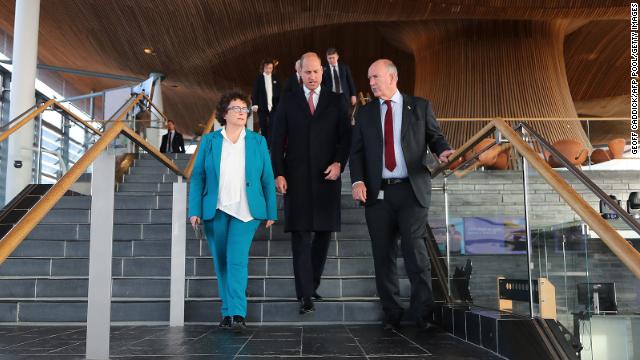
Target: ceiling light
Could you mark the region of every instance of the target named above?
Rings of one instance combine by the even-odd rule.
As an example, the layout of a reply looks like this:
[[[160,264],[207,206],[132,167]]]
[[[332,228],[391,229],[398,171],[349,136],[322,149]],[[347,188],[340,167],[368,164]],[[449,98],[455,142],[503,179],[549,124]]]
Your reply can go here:
[[[148,55],[156,55],[156,54],[153,48],[149,47],[147,47],[143,49],[144,53]]]

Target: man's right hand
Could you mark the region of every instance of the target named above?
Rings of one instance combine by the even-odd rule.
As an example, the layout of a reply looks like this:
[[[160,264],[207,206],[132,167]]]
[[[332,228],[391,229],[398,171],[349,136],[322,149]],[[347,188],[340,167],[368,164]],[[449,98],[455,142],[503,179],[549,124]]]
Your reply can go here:
[[[277,176],[275,180],[276,185],[276,189],[279,193],[284,194],[286,193],[287,189],[287,182],[284,176]]]
[[[367,198],[366,191],[366,187],[364,183],[362,182],[357,182],[359,183],[355,183],[352,187],[352,195],[354,199],[362,202],[366,202],[366,196]]]

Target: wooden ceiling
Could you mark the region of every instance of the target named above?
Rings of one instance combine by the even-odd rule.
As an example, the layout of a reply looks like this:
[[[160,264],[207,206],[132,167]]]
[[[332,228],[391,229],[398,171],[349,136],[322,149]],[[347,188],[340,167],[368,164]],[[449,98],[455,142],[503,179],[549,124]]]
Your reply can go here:
[[[626,83],[599,85],[607,79],[622,79],[626,74],[628,1],[596,0],[551,0],[543,2],[536,0],[446,0],[426,1],[404,0],[257,0],[235,1],[209,0],[41,0],[39,47],[39,61],[51,65],[146,78],[153,71],[167,75],[163,91],[165,109],[169,116],[177,120],[179,130],[189,134],[208,118],[220,93],[234,88],[249,92],[262,57],[275,57],[280,63],[278,70],[282,79],[292,73],[292,64],[301,53],[311,50],[323,54],[328,46],[337,46],[343,59],[352,66],[358,89],[367,91],[366,70],[373,59],[384,57],[394,59],[400,70],[400,87],[410,93],[414,87],[415,64],[413,54],[383,34],[385,24],[407,21],[430,21],[436,19],[494,19],[527,20],[580,19],[580,25],[566,37],[564,48],[567,77],[573,98],[582,102],[628,94]],[[82,92],[95,91],[124,84],[119,81],[63,75],[64,79]],[[0,0],[0,29],[12,34],[15,0]],[[152,47],[157,55],[144,55],[144,47]]]

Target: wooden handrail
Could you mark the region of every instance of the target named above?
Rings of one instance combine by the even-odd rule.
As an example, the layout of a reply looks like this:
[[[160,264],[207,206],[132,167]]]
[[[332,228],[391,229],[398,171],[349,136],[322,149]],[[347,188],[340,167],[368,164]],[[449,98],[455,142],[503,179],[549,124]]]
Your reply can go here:
[[[440,165],[431,173],[431,178],[435,177],[446,169],[459,158],[474,147],[477,144],[495,130],[495,126],[492,122],[486,125],[477,133],[467,141],[458,149],[457,148],[453,154],[449,156],[449,161],[445,163]]]
[[[16,124],[0,134],[0,142],[6,140],[9,136],[17,131],[26,124],[55,103],[55,99],[50,99],[42,105],[30,113],[21,120]]]
[[[213,128],[216,118],[216,112],[214,111],[210,117],[204,129],[195,151],[192,155],[184,171],[186,178],[190,178],[192,173],[195,161],[199,148],[203,136],[209,133]]]
[[[499,118],[492,121],[492,122],[502,135],[508,139],[512,145],[546,181],[565,201],[600,237],[607,246],[627,267],[637,278],[640,278],[640,253],[625,239],[604,219],[593,208],[587,201],[581,196],[526,143],[504,120]]]
[[[5,260],[20,244],[56,204],[93,162],[109,145],[121,132],[126,126],[123,122],[118,122],[105,132],[98,140],[74,165],[29,211],[4,237],[0,244],[0,264],[2,264]]]

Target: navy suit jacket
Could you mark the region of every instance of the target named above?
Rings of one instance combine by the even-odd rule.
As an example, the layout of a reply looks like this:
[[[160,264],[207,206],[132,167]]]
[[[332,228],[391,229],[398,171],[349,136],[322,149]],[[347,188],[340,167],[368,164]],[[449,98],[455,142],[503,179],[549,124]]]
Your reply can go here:
[[[349,105],[350,103],[350,96],[357,96],[354,82],[350,68],[347,64],[338,61],[338,71],[342,90],[342,94],[347,98]],[[326,87],[328,89],[333,89],[332,73],[332,69],[329,65],[325,65],[323,72],[323,76],[322,87]]]
[[[271,162],[265,138],[261,135],[247,129],[245,140],[245,170],[248,204],[252,218],[260,220],[277,220],[277,215],[275,185]],[[204,220],[212,220],[217,208],[220,172],[220,165],[223,137],[220,130],[211,133],[204,135],[200,144],[190,181],[189,198],[189,217],[197,216]]]

